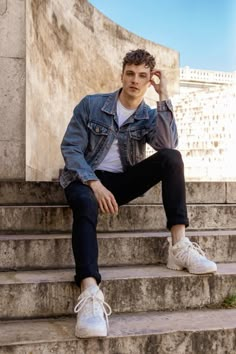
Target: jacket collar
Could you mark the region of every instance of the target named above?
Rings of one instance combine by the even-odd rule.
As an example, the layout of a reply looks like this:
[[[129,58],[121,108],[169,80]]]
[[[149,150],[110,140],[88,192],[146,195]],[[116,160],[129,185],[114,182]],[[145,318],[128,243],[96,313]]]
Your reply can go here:
[[[112,115],[116,115],[116,111],[117,101],[122,88],[120,88],[120,89],[110,94],[109,95],[101,109],[104,112]],[[149,119],[148,110],[149,107],[147,105],[143,100],[133,115],[134,119]]]

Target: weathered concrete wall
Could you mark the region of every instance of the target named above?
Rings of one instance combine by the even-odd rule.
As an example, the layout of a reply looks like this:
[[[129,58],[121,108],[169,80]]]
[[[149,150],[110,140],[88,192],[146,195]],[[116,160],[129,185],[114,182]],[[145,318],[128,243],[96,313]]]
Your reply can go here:
[[[178,122],[179,140],[179,149],[181,150],[185,164],[185,172],[187,180],[202,181],[236,181],[235,151],[236,145],[236,115],[235,111],[236,99],[236,84],[229,87],[225,86],[196,91],[182,94],[175,102],[175,115]]]
[[[0,133],[0,179],[24,179],[25,175],[25,4],[24,0],[0,0]]]
[[[63,162],[60,152],[60,143],[65,130],[71,116],[73,108],[84,95],[95,92],[105,92],[119,88],[122,58],[127,51],[138,48],[145,48],[154,54],[157,58],[157,66],[167,70],[171,92],[178,90],[179,62],[179,56],[177,52],[143,39],[127,31],[106,18],[85,0],[50,0],[44,1],[26,0],[27,38],[27,44],[26,48],[27,56],[26,123],[26,180],[51,180],[58,177],[59,168],[63,167]],[[153,103],[152,91],[148,95]]]

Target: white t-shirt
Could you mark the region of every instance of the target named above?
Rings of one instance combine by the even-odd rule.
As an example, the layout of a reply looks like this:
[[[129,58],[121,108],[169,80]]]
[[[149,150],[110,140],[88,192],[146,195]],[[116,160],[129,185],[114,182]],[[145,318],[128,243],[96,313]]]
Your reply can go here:
[[[120,157],[118,145],[118,139],[115,139],[112,144],[107,154],[103,160],[97,168],[97,170],[101,170],[118,173],[119,172],[123,172],[123,168]],[[128,109],[123,106],[120,101],[119,99],[117,102],[117,112],[119,128],[135,111],[137,110],[135,109]]]

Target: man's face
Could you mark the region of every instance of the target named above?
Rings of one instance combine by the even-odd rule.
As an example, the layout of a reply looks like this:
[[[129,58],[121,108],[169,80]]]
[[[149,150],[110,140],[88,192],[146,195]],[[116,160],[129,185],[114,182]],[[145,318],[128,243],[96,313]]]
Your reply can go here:
[[[143,98],[144,94],[145,94],[147,89],[150,85],[151,73],[150,68],[145,66],[145,64],[138,65],[132,64],[130,65],[126,64],[126,65],[123,72],[121,76],[121,80],[123,84],[123,92],[128,96],[135,98]]]

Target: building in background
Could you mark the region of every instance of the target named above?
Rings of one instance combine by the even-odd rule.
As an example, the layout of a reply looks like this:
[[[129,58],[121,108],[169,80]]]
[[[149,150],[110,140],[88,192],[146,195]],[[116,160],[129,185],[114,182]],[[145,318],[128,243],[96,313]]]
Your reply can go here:
[[[181,152],[184,160],[186,179],[191,180],[207,181],[236,180],[236,165],[235,161],[236,141],[236,73],[192,69],[188,67],[180,68],[180,93],[174,96],[172,100],[174,104],[175,116],[178,124],[179,140],[178,148]],[[149,146],[147,149],[147,155],[153,154],[153,150]]]

